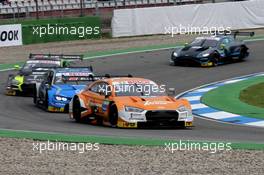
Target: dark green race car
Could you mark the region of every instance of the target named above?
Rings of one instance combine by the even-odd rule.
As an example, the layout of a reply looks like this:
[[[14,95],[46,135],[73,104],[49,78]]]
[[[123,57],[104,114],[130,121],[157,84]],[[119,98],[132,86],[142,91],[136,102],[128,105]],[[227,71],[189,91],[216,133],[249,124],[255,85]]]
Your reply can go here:
[[[209,36],[198,37],[189,44],[185,44],[185,46],[181,48],[178,48],[173,51],[171,55],[170,62],[174,65],[196,65],[206,67],[217,66],[217,65],[229,63],[237,61],[241,61],[248,57],[249,53],[249,48],[247,47],[245,42],[237,39],[236,36],[254,36],[254,32],[241,32],[237,31],[232,34],[225,34]]]
[[[6,95],[27,95],[31,96],[36,85],[36,82],[41,82],[43,79],[44,74],[49,70],[59,67],[69,67],[70,63],[70,61],[77,60],[81,60],[83,59],[83,55],[68,55],[48,54],[30,54],[29,58],[21,68],[19,65],[15,65],[15,69],[18,70],[18,73],[9,75],[8,78],[6,86]]]

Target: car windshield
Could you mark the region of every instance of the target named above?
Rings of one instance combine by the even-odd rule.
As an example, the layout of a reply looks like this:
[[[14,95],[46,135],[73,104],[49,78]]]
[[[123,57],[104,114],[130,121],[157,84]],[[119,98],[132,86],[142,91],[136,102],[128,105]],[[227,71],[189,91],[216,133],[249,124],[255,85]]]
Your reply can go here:
[[[23,70],[32,70],[34,68],[51,68],[60,67],[60,61],[44,60],[31,60],[27,61],[23,67]]]
[[[70,72],[60,72],[56,73],[56,75],[54,80],[54,84],[63,84],[80,85],[86,85],[92,81],[92,73],[87,71],[79,72],[74,72],[74,70],[67,70]]]
[[[91,76],[87,75],[89,76],[69,76],[59,75],[61,76],[56,76],[54,82],[54,84],[60,85],[64,84],[75,85],[86,85],[92,82],[92,80]]]
[[[165,88],[156,84],[140,84],[134,83],[136,84],[118,84],[114,85],[115,92],[116,96],[166,96],[165,89]]]
[[[190,45],[190,46],[194,46],[207,47],[216,47],[218,42],[216,39],[195,39]]]

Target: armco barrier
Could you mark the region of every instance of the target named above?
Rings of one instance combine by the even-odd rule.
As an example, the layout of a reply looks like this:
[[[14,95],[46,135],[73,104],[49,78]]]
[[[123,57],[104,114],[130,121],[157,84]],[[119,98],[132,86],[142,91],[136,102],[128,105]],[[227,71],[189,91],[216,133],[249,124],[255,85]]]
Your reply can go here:
[[[219,3],[197,4],[177,6],[147,8],[125,9],[114,10],[112,21],[112,36],[114,37],[147,35],[160,34],[170,34],[172,31],[176,33],[190,31],[194,31],[191,29],[198,28],[203,30],[210,29],[219,29],[223,30],[228,28],[234,30],[239,29],[262,28],[264,25],[264,0],[254,0],[252,1],[247,1],[223,3]]]

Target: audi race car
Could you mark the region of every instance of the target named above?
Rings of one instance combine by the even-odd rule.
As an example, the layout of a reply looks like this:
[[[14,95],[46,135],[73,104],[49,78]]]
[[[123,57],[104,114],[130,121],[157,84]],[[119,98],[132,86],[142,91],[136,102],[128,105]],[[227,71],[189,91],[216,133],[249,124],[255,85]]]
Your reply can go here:
[[[74,119],[78,122],[89,121],[93,124],[103,125],[122,128],[159,127],[188,127],[193,125],[193,118],[190,103],[184,99],[176,99],[167,95],[164,86],[160,86],[151,80],[140,78],[134,78],[129,76],[127,77],[105,77],[92,83],[79,93],[74,96],[69,105],[69,115],[71,119]]]
[[[29,58],[21,68],[17,65],[14,67],[18,70],[19,70],[17,74],[13,74],[9,75],[6,87],[6,94],[9,95],[32,95],[33,90],[34,86],[37,81],[42,81],[43,75],[49,70],[53,68],[60,67],[65,67],[69,66],[69,61],[78,60],[82,60],[83,56],[81,55],[65,55],[45,54],[30,54]]]
[[[245,35],[254,36],[254,32],[240,32],[236,31],[233,35],[222,34],[224,35],[217,35],[206,37],[198,37],[193,41],[189,44],[185,44],[184,48],[179,48],[173,51],[170,59],[170,63],[174,65],[182,65],[180,64],[187,65],[210,66],[215,66],[226,63],[231,62],[235,60],[241,61],[249,55],[248,48],[244,42],[237,39],[236,35]]]
[[[91,80],[91,76],[93,76],[92,67],[73,67],[71,68],[58,68],[51,70],[46,73],[45,78],[41,83],[36,85],[33,96],[33,100],[36,105],[42,107],[46,110],[52,112],[68,112],[68,105],[74,95],[80,92]]]

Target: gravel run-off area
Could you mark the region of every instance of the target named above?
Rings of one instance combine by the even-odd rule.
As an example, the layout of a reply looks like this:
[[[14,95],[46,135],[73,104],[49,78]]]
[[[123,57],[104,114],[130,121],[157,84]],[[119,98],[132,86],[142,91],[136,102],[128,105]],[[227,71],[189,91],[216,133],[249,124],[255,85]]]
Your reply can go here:
[[[87,174],[91,175],[112,174],[122,175],[127,174],[149,175],[160,174],[168,175],[183,174],[236,174],[263,174],[264,170],[264,151],[245,151],[240,150],[224,151],[213,153],[206,151],[175,151],[172,153],[166,150],[162,147],[132,146],[108,145],[99,145],[97,150],[94,149],[89,151],[73,151],[53,150],[41,152],[34,148],[33,144],[41,143],[39,141],[19,139],[0,138],[0,162],[0,174],[6,175],[11,174]]]

